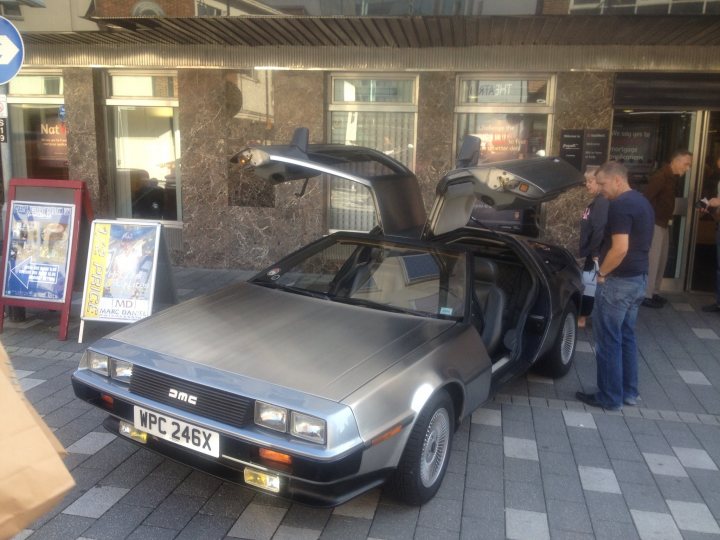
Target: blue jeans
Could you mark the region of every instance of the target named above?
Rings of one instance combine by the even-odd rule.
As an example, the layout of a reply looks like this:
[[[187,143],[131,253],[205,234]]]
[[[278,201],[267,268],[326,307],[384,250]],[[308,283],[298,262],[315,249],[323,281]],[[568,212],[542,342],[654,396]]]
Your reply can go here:
[[[637,346],[635,336],[635,325],[640,305],[644,297],[647,283],[647,274],[630,277],[609,277],[597,287],[593,311],[593,333],[596,346],[597,380],[598,391],[595,398],[604,408],[613,409],[621,408],[625,399],[636,399],[638,395],[638,375]]]

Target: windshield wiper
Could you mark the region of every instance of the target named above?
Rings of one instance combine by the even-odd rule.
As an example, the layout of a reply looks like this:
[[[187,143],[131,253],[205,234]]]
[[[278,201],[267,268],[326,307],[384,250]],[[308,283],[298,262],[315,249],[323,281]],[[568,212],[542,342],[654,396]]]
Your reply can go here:
[[[329,295],[319,291],[315,291],[269,281],[252,281],[252,283],[269,288],[278,289],[301,295],[315,298],[319,298],[327,300],[331,299]]]

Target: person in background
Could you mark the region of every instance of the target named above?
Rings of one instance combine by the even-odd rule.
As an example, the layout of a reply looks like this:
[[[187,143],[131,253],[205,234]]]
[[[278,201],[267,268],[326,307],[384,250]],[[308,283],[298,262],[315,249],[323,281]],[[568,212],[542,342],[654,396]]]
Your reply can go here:
[[[585,258],[582,271],[591,271],[595,269],[598,262],[606,224],[609,201],[600,193],[600,189],[595,176],[598,167],[588,167],[585,173],[585,185],[588,192],[593,198],[583,212],[580,224],[580,237],[579,252],[580,256]],[[594,300],[593,296],[584,295],[582,299],[580,314],[578,321],[578,327],[585,327],[587,317],[592,311]]]
[[[623,405],[636,405],[639,398],[637,348],[635,333],[635,324],[647,283],[648,255],[652,239],[654,218],[653,210],[646,198],[629,186],[627,169],[619,162],[607,162],[596,172],[596,180],[602,193],[609,201],[606,229],[600,254],[600,261],[593,313],[593,332],[596,348],[597,376],[597,393],[576,392],[576,398],[587,405],[612,410],[620,410]]]
[[[653,308],[662,308],[667,300],[658,294],[667,262],[669,237],[668,226],[674,212],[676,192],[679,177],[684,176],[690,168],[692,161],[692,153],[686,150],[678,150],[672,154],[670,162],[653,174],[650,178],[644,194],[655,212],[655,224],[653,232],[652,245],[650,249],[649,262],[648,281],[642,306]]]

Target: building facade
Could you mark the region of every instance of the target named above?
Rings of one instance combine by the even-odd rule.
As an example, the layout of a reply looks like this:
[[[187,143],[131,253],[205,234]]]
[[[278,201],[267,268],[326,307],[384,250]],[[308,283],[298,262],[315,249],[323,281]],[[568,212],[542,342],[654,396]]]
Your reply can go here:
[[[332,142],[373,146],[406,163],[417,173],[428,207],[442,173],[452,169],[459,142],[466,133],[480,136],[486,161],[560,154],[581,169],[611,157],[629,165],[634,185],[641,190],[649,174],[680,147],[695,152],[693,171],[684,179],[672,225],[672,252],[665,276],[668,290],[703,289],[712,286],[712,224],[699,219],[691,203],[712,188],[720,144],[716,129],[720,119],[720,25],[718,1],[639,0],[591,1],[586,0],[423,2],[354,0],[313,2],[222,0],[68,0],[77,19],[39,31],[37,18],[46,17],[48,8],[20,5],[21,15],[13,19],[26,41],[25,65],[19,76],[7,85],[9,142],[3,143],[4,177],[80,178],[88,184],[97,216],[163,221],[176,264],[257,269],[310,240],[337,229],[367,230],[374,225],[374,213],[365,196],[334,180],[313,178],[303,192],[300,185],[266,186],[233,167],[229,159],[248,143],[288,143],[295,127],[308,126],[312,142]],[[541,209],[541,238],[576,248],[579,216],[588,200],[580,187]]]

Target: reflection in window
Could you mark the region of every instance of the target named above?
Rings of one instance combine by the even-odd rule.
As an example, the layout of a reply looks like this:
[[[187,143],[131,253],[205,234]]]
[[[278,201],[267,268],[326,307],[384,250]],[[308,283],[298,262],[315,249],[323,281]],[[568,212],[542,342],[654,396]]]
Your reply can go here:
[[[165,220],[176,220],[180,219],[179,210],[180,176],[180,152],[177,108],[169,107],[113,106],[111,110],[113,124],[116,173],[116,208],[118,217],[126,217]]]
[[[10,104],[9,109],[9,118],[13,176],[20,178],[68,179],[68,156],[64,106],[56,104],[51,105],[29,104]]]
[[[547,115],[543,114],[513,113],[463,113],[457,115],[458,149],[464,136],[469,134],[481,138],[481,161],[491,162],[532,157],[545,150],[547,141]]]

